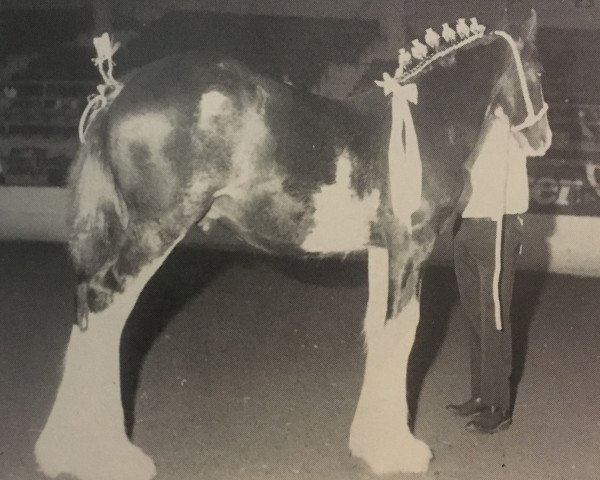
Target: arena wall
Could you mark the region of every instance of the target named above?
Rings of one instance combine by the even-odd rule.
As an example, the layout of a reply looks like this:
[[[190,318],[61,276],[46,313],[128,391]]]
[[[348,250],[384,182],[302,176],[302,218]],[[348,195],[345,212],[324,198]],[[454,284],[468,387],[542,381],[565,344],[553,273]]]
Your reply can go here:
[[[600,217],[587,217],[564,215],[550,215],[528,214],[525,218],[525,240],[520,265],[520,269],[586,276],[600,276],[600,251],[597,247],[597,239],[600,235]],[[66,220],[66,213],[68,209],[68,198],[65,189],[37,187],[0,187],[0,240],[20,240],[66,242],[68,235]],[[434,251],[433,260],[435,264],[452,264],[451,236],[447,233],[439,238]],[[184,243],[190,246],[201,247],[206,244],[206,235],[198,228],[189,234]],[[237,247],[224,232],[214,232],[216,240],[223,239],[220,247],[226,250]]]

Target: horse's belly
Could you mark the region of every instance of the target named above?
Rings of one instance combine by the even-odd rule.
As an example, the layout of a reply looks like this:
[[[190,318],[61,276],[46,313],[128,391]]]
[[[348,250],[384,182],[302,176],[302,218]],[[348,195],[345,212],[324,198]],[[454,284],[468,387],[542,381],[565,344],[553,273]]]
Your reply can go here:
[[[376,221],[377,211],[379,204],[379,195],[376,190],[372,195],[361,199],[345,195],[341,192],[329,192],[323,191],[315,197],[315,208],[312,227],[300,246],[304,251],[329,253],[358,251],[367,247],[370,241],[372,225]]]
[[[368,196],[359,199],[346,189],[333,184],[323,188],[312,196],[308,202],[301,202],[287,194],[282,192],[247,192],[240,198],[228,195],[217,198],[203,222],[204,228],[210,228],[211,221],[218,220],[226,224],[248,243],[263,249],[275,252],[282,251],[303,251],[309,253],[343,253],[365,249],[370,241],[372,225],[376,221],[379,204],[379,192],[375,190]]]

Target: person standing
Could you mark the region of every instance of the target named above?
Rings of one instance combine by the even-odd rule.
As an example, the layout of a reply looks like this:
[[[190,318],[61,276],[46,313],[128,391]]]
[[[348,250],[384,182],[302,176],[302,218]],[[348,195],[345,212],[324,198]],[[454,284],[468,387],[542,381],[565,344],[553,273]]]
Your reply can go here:
[[[448,405],[447,409],[460,416],[473,418],[466,425],[466,430],[482,433],[493,433],[509,427],[512,421],[511,394],[512,354],[512,338],[510,312],[517,258],[520,254],[523,235],[523,222],[520,215],[528,210],[529,190],[525,156],[504,112],[500,108],[487,118],[482,137],[471,172],[471,194],[461,217],[454,239],[454,258],[455,270],[470,346],[471,398],[464,403]]]

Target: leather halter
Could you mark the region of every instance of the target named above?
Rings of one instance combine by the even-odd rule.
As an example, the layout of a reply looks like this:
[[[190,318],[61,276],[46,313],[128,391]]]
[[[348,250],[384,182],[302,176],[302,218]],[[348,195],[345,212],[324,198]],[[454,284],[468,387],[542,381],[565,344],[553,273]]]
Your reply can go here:
[[[517,125],[511,127],[515,131],[520,131],[534,125],[542,119],[548,110],[548,105],[544,100],[542,108],[536,113],[534,110],[528,85],[527,84],[525,73],[522,61],[516,42],[509,34],[503,31],[495,31],[494,33],[507,41],[513,54],[521,86],[521,90],[523,95],[527,113],[527,115],[523,122]]]

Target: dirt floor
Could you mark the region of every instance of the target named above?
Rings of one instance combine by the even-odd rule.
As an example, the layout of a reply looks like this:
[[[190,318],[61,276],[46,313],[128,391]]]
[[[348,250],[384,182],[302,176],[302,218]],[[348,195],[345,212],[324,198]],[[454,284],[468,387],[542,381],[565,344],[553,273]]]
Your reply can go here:
[[[301,262],[180,247],[149,284],[127,326],[123,344],[124,402],[134,441],[156,460],[159,479],[367,480],[376,478],[362,462],[350,457],[347,446],[348,432],[358,397],[364,363],[360,330],[367,295],[365,263],[357,259]],[[445,412],[444,404],[464,399],[468,392],[468,361],[452,269],[437,267],[427,271],[423,293],[423,317],[411,363],[408,392],[417,436],[431,444],[436,456],[427,474],[388,476],[395,479],[477,480],[600,479],[600,353],[599,342],[600,280],[528,273],[519,274],[515,291],[516,360],[518,389],[513,424],[509,430],[493,436],[479,436],[464,431],[464,421]],[[73,317],[73,274],[63,247],[55,244],[0,243],[0,479],[40,480],[31,451],[52,405],[60,377],[60,360]]]

